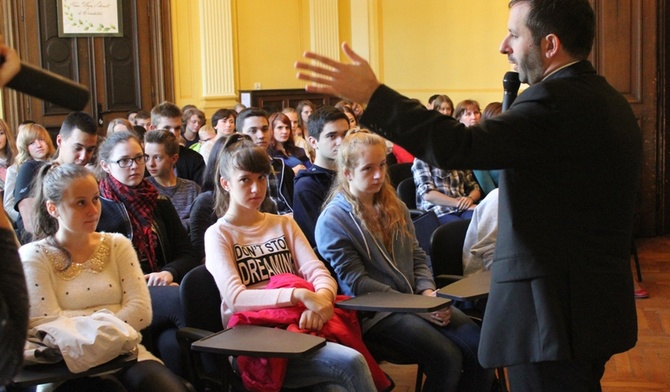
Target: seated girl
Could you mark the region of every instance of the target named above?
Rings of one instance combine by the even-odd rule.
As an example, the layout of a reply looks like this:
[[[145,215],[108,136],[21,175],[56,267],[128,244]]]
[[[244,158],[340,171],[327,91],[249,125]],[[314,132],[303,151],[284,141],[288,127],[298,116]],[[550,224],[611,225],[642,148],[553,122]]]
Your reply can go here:
[[[100,182],[100,194],[104,199],[103,212],[98,231],[122,233],[131,238],[133,246],[137,252],[146,283],[150,288],[154,316],[150,331],[154,336],[149,337],[155,348],[170,369],[178,373],[181,372],[181,360],[175,334],[177,329],[185,326],[180,305],[178,284],[184,275],[197,264],[188,236],[173,205],[168,198],[159,196],[158,192],[144,177],[146,159],[139,140],[135,134],[124,131],[111,134],[99,148],[100,166],[103,171],[103,178]]]
[[[333,317],[337,285],[321,261],[317,259],[306,238],[292,218],[259,212],[267,190],[267,177],[272,169],[266,151],[254,144],[245,136],[234,134],[229,137],[220,156],[217,177],[216,211],[221,218],[205,233],[206,266],[214,278],[222,297],[222,323],[226,327],[232,315],[238,312],[291,307],[302,302],[306,308],[300,316],[299,328],[318,331]],[[369,368],[361,354],[355,350],[329,341],[326,346],[312,353],[289,360],[283,386],[294,388],[315,385],[323,386],[325,390],[340,391],[376,391]],[[315,291],[299,288],[287,288],[265,289],[272,275],[276,275],[279,270],[298,276],[314,285]]]
[[[34,165],[40,165],[40,162],[49,161],[56,151],[48,131],[42,126],[35,123],[30,123],[19,126],[17,138],[17,149],[18,153],[14,162],[7,170],[7,174],[5,182],[5,189],[3,202],[6,210],[12,220],[16,222],[19,216],[19,212],[15,210],[15,200],[14,191],[17,177],[20,167],[25,163],[31,161],[36,161]]]
[[[292,126],[291,121],[284,113],[274,113],[270,116],[268,121],[272,130],[272,137],[270,142],[268,151],[272,157],[282,159],[286,165],[292,169],[295,175],[301,170],[305,170],[311,166],[311,162],[304,149],[296,146],[293,139],[292,132]]]
[[[152,318],[152,309],[148,291],[134,250],[130,241],[120,234],[102,233],[95,232],[101,211],[98,185],[94,176],[88,169],[74,164],[56,165],[47,164],[41,169],[35,189],[37,193],[33,212],[36,241],[21,247],[20,252],[29,289],[30,305],[30,329],[55,316],[87,316],[102,309],[106,309],[138,331],[148,326]],[[56,390],[123,390],[118,383],[129,390],[146,391],[180,391],[185,389],[181,381],[140,345],[137,362],[126,369],[113,374],[113,380],[81,379],[64,383]]]
[[[430,296],[436,296],[435,284],[424,253],[417,242],[409,212],[402,201],[398,199],[387,178],[385,143],[379,136],[364,131],[350,133],[341,144],[338,153],[338,174],[325,207],[317,222],[315,236],[319,252],[333,267],[344,295],[356,296],[371,292],[390,291]],[[480,367],[477,356],[480,331],[477,325],[455,307],[431,313],[421,314],[379,312],[362,319],[364,340],[376,346],[392,347],[405,357],[421,364],[427,376],[423,391],[487,391],[491,389],[493,373]]]

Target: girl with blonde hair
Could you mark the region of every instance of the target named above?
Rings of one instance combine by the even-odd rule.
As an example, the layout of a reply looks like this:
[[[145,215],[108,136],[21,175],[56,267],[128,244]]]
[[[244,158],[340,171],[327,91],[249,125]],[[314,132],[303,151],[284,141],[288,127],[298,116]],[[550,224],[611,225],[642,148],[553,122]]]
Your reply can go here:
[[[315,235],[318,251],[334,270],[343,293],[352,297],[372,292],[398,292],[417,295],[436,296],[436,286],[425,254],[418,244],[409,212],[403,202],[398,199],[388,179],[385,142],[381,137],[364,131],[347,134],[338,151],[338,174],[326,204],[317,222]],[[493,373],[479,366],[477,356],[480,328],[458,309],[452,307],[430,313],[419,314],[379,312],[363,316],[362,323],[365,342],[373,343],[368,347],[391,347],[406,358],[421,365],[427,375],[423,391],[489,391],[492,385]]]

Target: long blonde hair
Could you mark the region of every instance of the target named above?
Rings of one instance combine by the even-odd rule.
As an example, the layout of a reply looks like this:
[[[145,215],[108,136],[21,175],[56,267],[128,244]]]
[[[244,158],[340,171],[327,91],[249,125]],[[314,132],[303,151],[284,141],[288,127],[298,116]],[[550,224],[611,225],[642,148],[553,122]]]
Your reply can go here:
[[[53,157],[55,150],[52,140],[47,130],[42,125],[35,123],[29,123],[31,124],[20,125],[17,138],[17,144],[18,154],[15,162],[19,167],[25,162],[34,159],[30,154],[28,146],[36,140],[41,138],[47,144],[47,153],[44,160],[48,160]]]
[[[337,160],[338,166],[338,174],[330,193],[324,205],[331,201],[337,193],[341,193],[347,201],[351,204],[354,215],[360,219],[366,229],[383,242],[387,249],[393,249],[393,242],[398,234],[411,235],[407,228],[407,223],[404,203],[398,198],[386,171],[384,182],[380,190],[373,196],[373,208],[376,213],[374,218],[371,214],[365,213],[365,208],[355,196],[351,193],[345,171],[354,170],[358,163],[363,149],[379,146],[385,150],[386,146],[383,138],[367,131],[356,131],[348,134],[339,147]]]

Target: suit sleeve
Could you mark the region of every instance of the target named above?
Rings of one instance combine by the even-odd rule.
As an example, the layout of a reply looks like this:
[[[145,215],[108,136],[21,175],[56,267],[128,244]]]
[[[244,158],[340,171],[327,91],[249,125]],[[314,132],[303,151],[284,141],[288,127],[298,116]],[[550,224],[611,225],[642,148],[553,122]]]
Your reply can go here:
[[[8,384],[21,367],[23,356],[23,350],[28,326],[29,304],[25,278],[14,235],[10,230],[0,229],[0,252],[3,256],[3,271],[0,275],[0,353],[0,386]]]

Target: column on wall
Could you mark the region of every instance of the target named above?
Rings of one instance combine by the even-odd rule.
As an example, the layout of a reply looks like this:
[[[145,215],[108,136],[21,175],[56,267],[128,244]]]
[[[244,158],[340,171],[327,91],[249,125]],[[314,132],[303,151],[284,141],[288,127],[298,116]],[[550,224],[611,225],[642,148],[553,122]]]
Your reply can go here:
[[[377,0],[355,0],[351,2],[350,10],[351,14],[351,41],[349,43],[353,50],[368,61],[373,69],[380,79],[383,78],[381,71],[379,51],[379,17],[378,4]]]
[[[339,52],[338,13],[338,0],[310,0],[310,20],[311,42],[311,51],[333,58],[339,58]]]
[[[232,7],[231,0],[200,0],[200,21],[202,73],[202,92],[206,107],[215,110],[221,107],[232,107],[236,101],[235,79],[233,49],[233,38]]]

